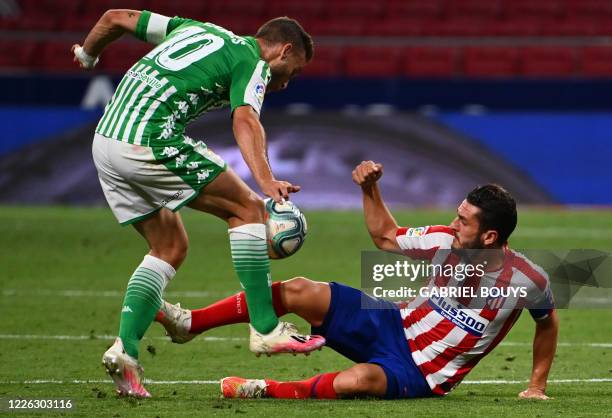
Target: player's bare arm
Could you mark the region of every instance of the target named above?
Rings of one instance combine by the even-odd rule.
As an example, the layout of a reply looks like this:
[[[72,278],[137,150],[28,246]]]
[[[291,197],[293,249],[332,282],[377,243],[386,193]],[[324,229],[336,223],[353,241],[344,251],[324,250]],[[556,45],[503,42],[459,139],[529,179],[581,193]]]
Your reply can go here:
[[[140,11],[124,9],[107,10],[98,21],[86,37],[82,47],[78,44],[74,44],[71,49],[75,56],[74,60],[83,68],[89,69],[94,67],[97,62],[99,56],[106,46],[119,38],[126,33],[135,34],[137,23],[141,15]]]
[[[546,400],[550,398],[545,394],[548,376],[556,351],[559,322],[556,311],[553,310],[549,316],[536,322],[536,329],[533,344],[533,366],[530,381],[528,388],[520,393],[519,397],[525,399],[537,399]]]
[[[363,195],[363,203],[364,215],[368,231],[373,241],[378,248],[387,251],[399,252],[401,251],[395,237],[397,232],[398,226],[394,218],[384,202],[377,182],[382,176],[383,172],[383,168],[382,164],[371,161],[364,161],[353,170],[352,175],[353,181],[361,187]]]
[[[251,106],[241,106],[236,109],[233,114],[233,131],[244,160],[250,169],[255,180],[264,194],[272,198],[279,203],[284,199],[288,199],[289,193],[294,193],[300,191],[300,186],[294,185],[288,182],[276,180],[272,172],[267,158],[266,149],[266,138],[264,129],[260,122],[258,115]]]

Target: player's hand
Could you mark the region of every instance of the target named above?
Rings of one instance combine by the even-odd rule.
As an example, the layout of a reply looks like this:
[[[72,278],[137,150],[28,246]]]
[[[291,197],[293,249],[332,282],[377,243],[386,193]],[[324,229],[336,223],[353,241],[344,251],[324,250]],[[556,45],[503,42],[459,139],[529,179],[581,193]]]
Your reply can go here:
[[[79,44],[75,44],[71,47],[71,51],[74,55],[73,62],[77,63],[81,68],[86,69],[93,69],[100,59],[97,57],[93,57],[89,56]]]
[[[543,389],[535,388],[529,388],[519,393],[518,397],[521,399],[528,399],[547,400],[552,399],[546,395]]]
[[[383,174],[383,165],[372,161],[363,161],[352,171],[352,178],[354,182],[358,185],[363,187],[368,186],[373,184],[379,180]]]
[[[290,182],[284,181],[274,180],[270,180],[260,185],[262,192],[266,195],[270,197],[278,203],[284,203],[285,200],[289,198],[289,193],[294,193],[298,192],[301,188],[300,186],[291,184]]]

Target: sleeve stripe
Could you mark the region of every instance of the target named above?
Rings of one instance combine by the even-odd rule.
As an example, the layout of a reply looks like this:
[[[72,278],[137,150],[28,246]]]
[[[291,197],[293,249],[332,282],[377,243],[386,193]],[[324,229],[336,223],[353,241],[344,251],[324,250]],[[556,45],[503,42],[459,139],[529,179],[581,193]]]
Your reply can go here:
[[[454,232],[450,227],[441,225],[435,225],[431,226],[418,228],[399,228],[396,232],[396,240],[402,250],[429,250],[435,248],[449,248],[454,238]],[[424,229],[424,231],[418,231]]]
[[[529,279],[536,284],[539,289],[542,290],[546,289],[548,282],[548,278],[539,272],[534,268],[522,257],[516,255],[513,259],[513,266]]]
[[[397,229],[396,233],[396,237],[401,236],[406,234],[408,229],[407,227],[401,227]]]
[[[151,12],[147,10],[143,10],[137,23],[135,35],[137,38],[146,42],[147,41],[146,36],[146,30],[150,18]]]
[[[448,234],[435,232],[437,233],[414,237],[402,236],[397,236],[397,241],[401,248],[405,250],[419,249],[426,250],[437,248],[447,248],[452,242],[452,236]]]
[[[260,114],[262,105],[262,101],[259,100],[255,92],[257,83],[264,83],[262,76],[262,72],[266,61],[260,60],[257,65],[253,72],[251,77],[246,87],[243,99],[244,103],[251,105],[256,112]],[[265,89],[265,83],[264,86]],[[262,97],[263,100],[263,94]]]
[[[168,25],[170,18],[156,13],[151,13],[148,24],[147,29],[146,37],[148,42],[155,44],[161,43],[165,38]]]

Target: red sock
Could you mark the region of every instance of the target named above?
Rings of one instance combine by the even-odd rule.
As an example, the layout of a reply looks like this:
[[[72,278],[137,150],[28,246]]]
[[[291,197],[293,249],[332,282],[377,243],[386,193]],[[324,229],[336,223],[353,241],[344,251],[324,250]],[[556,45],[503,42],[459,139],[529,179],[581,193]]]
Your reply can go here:
[[[250,322],[249,317],[245,294],[241,292],[219,301],[202,309],[192,310],[192,320],[190,333],[198,334],[213,328],[225,325]],[[277,316],[284,316],[287,312],[282,303],[281,296],[281,282],[274,282],[271,287],[273,305]]]
[[[272,398],[291,399],[306,399],[310,398],[317,399],[336,399],[337,395],[333,387],[334,378],[341,372],[335,372],[318,375],[306,380],[289,382],[282,382],[271,380],[266,380],[267,387],[266,392],[267,396]]]

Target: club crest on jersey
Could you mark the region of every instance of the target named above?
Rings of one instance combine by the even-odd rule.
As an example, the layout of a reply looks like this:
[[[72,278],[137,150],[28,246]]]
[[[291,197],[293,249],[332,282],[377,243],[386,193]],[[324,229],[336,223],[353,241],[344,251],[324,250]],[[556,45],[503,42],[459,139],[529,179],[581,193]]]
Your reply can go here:
[[[427,227],[418,227],[416,228],[408,228],[405,235],[409,237],[418,237],[422,236],[426,233],[427,229]]]
[[[506,297],[494,297],[490,296],[486,299],[486,303],[488,307],[492,310],[494,310],[501,309],[506,299]]]

